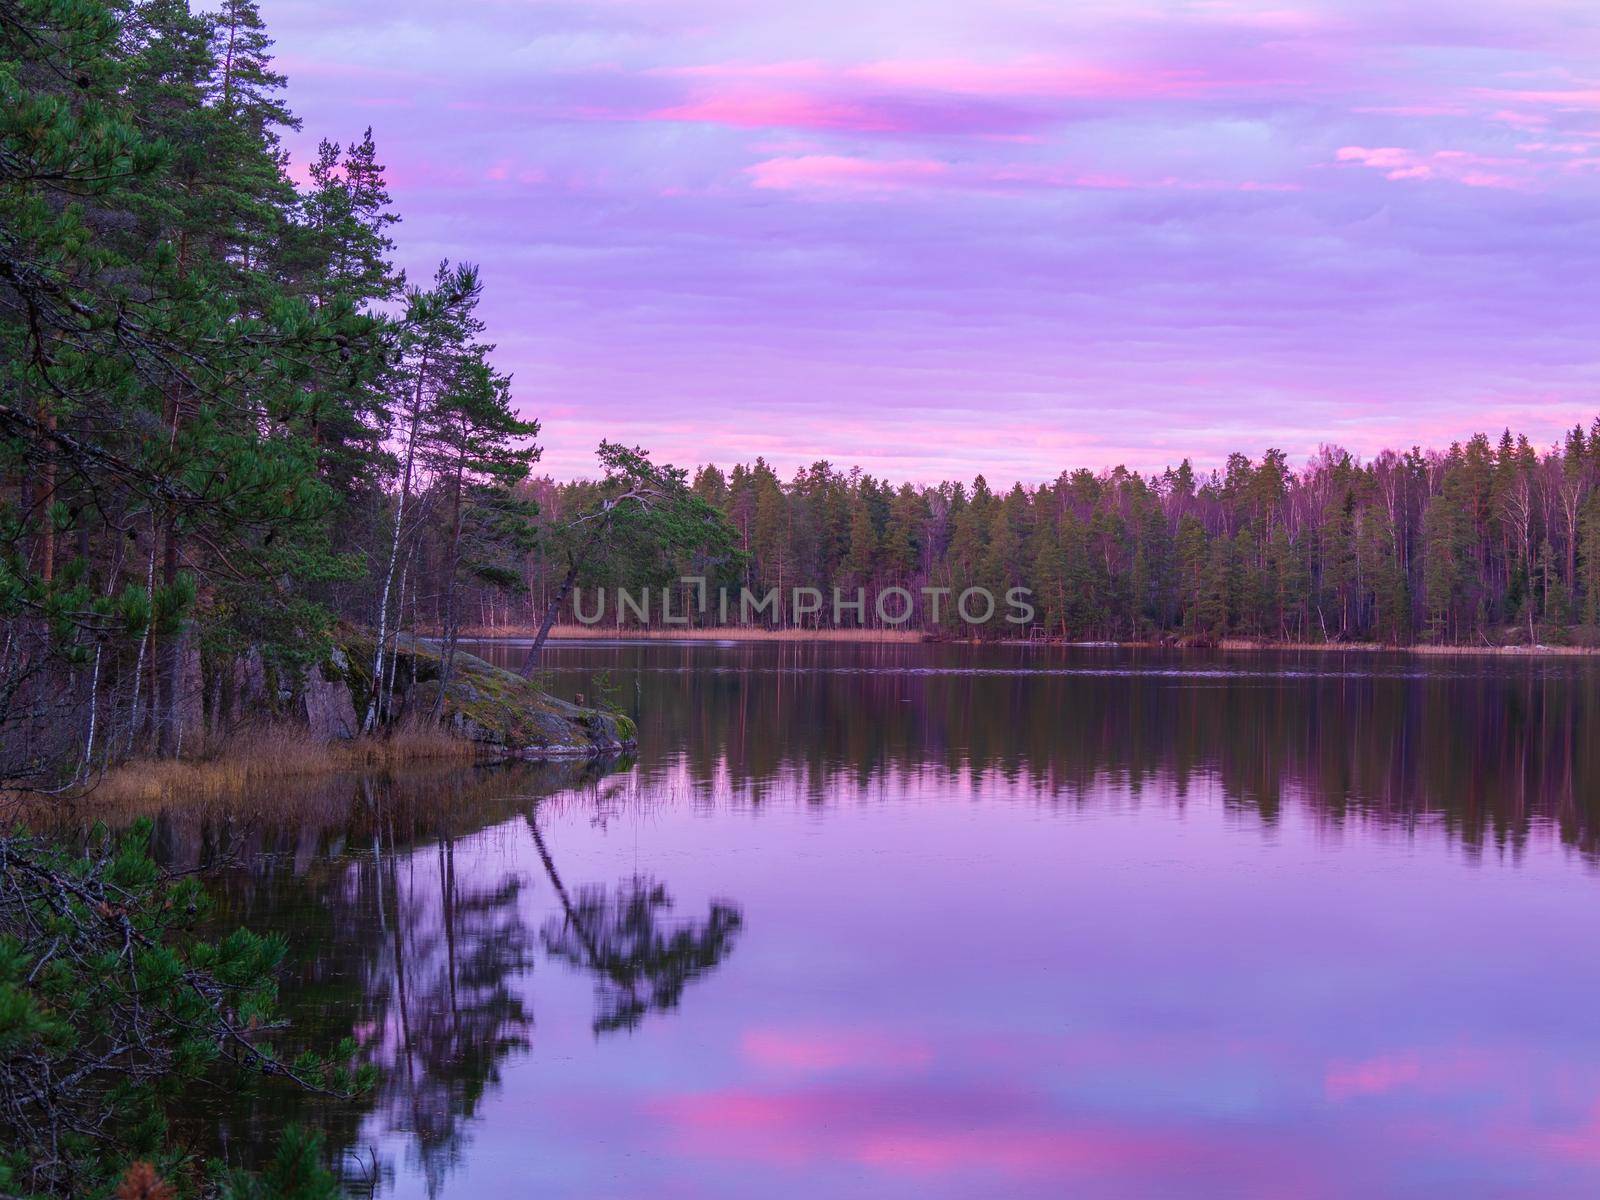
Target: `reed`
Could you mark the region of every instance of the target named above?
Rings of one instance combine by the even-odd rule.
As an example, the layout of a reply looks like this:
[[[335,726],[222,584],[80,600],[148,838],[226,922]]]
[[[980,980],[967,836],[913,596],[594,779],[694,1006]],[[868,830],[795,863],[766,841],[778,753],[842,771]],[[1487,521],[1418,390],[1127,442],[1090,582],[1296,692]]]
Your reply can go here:
[[[117,766],[73,795],[72,800],[112,808],[164,803],[177,798],[213,798],[233,795],[277,781],[349,771],[373,771],[420,762],[471,763],[483,756],[473,743],[428,725],[406,726],[381,737],[362,737],[348,741],[320,744],[309,740],[303,727],[271,725],[240,731],[211,752],[186,760],[140,759]]]

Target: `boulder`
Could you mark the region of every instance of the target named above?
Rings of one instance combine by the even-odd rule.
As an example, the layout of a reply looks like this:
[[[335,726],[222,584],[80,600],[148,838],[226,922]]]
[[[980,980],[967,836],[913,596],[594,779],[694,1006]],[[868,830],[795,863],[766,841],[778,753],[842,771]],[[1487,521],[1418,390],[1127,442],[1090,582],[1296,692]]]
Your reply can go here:
[[[347,676],[349,665],[348,658],[341,648],[335,646],[324,669],[308,671],[302,693],[305,717],[311,739],[320,744],[354,738],[360,729]]]
[[[636,743],[636,728],[626,715],[576,705],[547,694],[532,682],[515,673],[458,650],[440,703],[441,656],[437,646],[408,637],[397,647],[396,710],[412,718],[427,718],[438,706],[440,727],[475,744],[487,758],[534,760],[595,757],[631,749]],[[367,695],[374,644],[370,637],[356,635],[341,639],[340,674],[345,704],[353,694]],[[354,707],[349,712],[354,729]]]

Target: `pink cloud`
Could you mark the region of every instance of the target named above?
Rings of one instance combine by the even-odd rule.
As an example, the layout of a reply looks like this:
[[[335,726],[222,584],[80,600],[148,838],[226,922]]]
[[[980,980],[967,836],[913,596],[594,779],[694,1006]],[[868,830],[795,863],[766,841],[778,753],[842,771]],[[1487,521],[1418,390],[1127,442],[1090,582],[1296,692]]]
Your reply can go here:
[[[1115,68],[1060,56],[1028,55],[1000,60],[980,60],[962,57],[881,59],[853,64],[828,65],[815,60],[750,63],[727,62],[658,69],[649,73],[660,77],[704,80],[735,87],[772,81],[820,86],[836,92],[915,93],[978,98],[1095,98],[1186,97],[1209,91],[1279,81],[1276,74],[1240,78],[1215,75],[1199,67]]]
[[[1579,3],[1437,7],[1299,0],[896,5],[799,13],[780,5],[482,5],[463,21],[404,6],[334,12],[298,1],[275,9],[273,29],[305,129],[286,136],[299,182],[321,135],[349,142],[371,120],[403,225],[397,238],[413,277],[426,279],[441,254],[486,263],[486,313],[526,412],[547,416],[547,466],[559,476],[588,471],[600,436],[640,440],[674,462],[770,456],[787,472],[821,457],[904,478],[1050,479],[1064,465],[1160,467],[1188,453],[1215,464],[1232,448],[1279,444],[1306,455],[1330,435],[1363,452],[1512,420],[1540,441],[1594,415],[1593,321],[1548,284],[1551,261],[1585,275],[1598,254],[1586,230],[1597,155],[1555,151],[1600,122],[1591,33]],[[1379,188],[1401,193],[1407,212],[1347,221]],[[710,401],[728,408],[727,434],[688,420]],[[994,411],[1028,425],[1029,438],[994,440]],[[1437,145],[1527,164],[1434,158]],[[752,195],[813,206],[775,219]],[[391,95],[416,98],[405,112],[357,107]]]
[[[947,171],[945,164],[929,159],[912,159],[885,161],[838,155],[819,154],[770,158],[746,168],[754,187],[778,190],[880,189],[890,190],[914,186],[938,177]]]
[[[858,104],[816,99],[793,93],[745,93],[711,97],[652,111],[645,116],[652,121],[699,122],[743,128],[764,128],[780,126],[819,130],[850,130],[860,132],[887,132],[897,127],[896,122],[886,114]]]
[[[669,78],[752,79],[817,80],[828,77],[830,69],[818,59],[759,63],[723,62],[674,67],[655,68],[645,73]]]
[[[930,187],[996,193],[1019,193],[1048,189],[1287,193],[1301,190],[1301,184],[1286,181],[1224,180],[1170,176],[1148,178],[1044,164],[1006,164],[988,167],[954,167],[932,159],[878,160],[830,154],[803,154],[772,157],[744,169],[754,186],[777,190],[894,190]]]
[[[1528,159],[1485,156],[1457,150],[1442,150],[1425,153],[1401,147],[1379,147],[1345,146],[1336,152],[1337,161],[1383,171],[1389,180],[1444,180],[1472,187],[1516,189],[1525,186],[1525,180],[1506,171],[1528,167]]]
[[[1569,90],[1516,90],[1480,89],[1479,94],[1503,102],[1521,104],[1544,105],[1566,108],[1600,108],[1600,88],[1589,87]]]
[[[1031,56],[1002,62],[980,62],[961,58],[881,60],[848,69],[844,74],[851,79],[893,89],[974,96],[1076,98],[1163,96],[1186,96],[1220,85],[1195,69],[1156,69],[1148,71],[1121,71],[1042,56]]]
[[[827,65],[814,60],[761,63],[721,62],[649,70],[651,77],[694,81],[695,89],[684,101],[645,112],[645,119],[700,122],[738,128],[788,127],[865,132],[971,133],[983,136],[1023,137],[1023,127],[1046,119],[1050,101],[1183,99],[1226,89],[1241,91],[1282,82],[1275,76],[1225,78],[1194,67],[1116,68],[1048,55],[1031,55],[987,62],[963,57],[883,59],[854,64]]]
[[[1379,106],[1364,105],[1354,107],[1351,111],[1362,114],[1413,117],[1436,116],[1466,116],[1470,110],[1461,105],[1445,103],[1419,103],[1415,104],[1383,105]]]

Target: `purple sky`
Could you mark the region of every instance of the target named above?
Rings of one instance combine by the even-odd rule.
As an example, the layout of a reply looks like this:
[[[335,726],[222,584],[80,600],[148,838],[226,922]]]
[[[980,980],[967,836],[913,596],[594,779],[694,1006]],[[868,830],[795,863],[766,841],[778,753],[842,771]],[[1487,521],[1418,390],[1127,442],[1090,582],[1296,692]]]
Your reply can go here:
[[[587,472],[601,436],[639,443],[680,464],[768,457],[784,474],[819,457],[902,479],[1044,480],[1071,466],[1159,468],[1188,454],[1209,468],[1231,450],[1282,446],[1297,462],[1326,441],[1368,454],[1386,445],[1435,444],[1509,424],[1544,443],[1600,410],[1595,281],[1600,275],[1600,7],[1591,0],[1354,0],[1255,4],[1244,0],[460,0],[263,0],[304,132],[289,142],[299,163],[320,135],[346,141],[371,123],[401,214],[401,259],[420,281],[441,255],[480,262],[487,280],[486,317],[523,409],[544,421],[545,468],[559,476]]]

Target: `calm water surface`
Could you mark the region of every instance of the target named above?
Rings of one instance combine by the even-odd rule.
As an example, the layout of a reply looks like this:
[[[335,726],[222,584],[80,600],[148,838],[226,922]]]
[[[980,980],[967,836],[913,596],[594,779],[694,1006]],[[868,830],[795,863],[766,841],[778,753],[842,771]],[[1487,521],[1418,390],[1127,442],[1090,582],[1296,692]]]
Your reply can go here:
[[[285,1119],[311,1120],[328,1130],[357,1195],[469,1197],[1583,1197],[1600,1194],[1600,677],[1593,662],[1203,655],[925,646],[580,644],[557,647],[546,661],[556,691],[609,696],[641,721],[636,761],[329,781],[222,815],[183,809],[161,820],[164,853],[176,863],[234,862],[217,875],[227,920],[287,932],[297,955],[286,1000],[307,1039],[354,1033],[385,1068],[378,1092],[353,1105],[319,1105],[278,1092],[197,1097],[193,1133],[247,1162]]]

